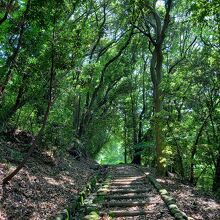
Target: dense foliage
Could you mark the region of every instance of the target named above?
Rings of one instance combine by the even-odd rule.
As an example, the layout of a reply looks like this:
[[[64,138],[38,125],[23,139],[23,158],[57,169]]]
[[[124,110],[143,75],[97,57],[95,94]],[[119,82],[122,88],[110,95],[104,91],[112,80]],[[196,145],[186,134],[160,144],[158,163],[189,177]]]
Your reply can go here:
[[[220,190],[220,82],[220,21],[220,4],[218,0],[207,1],[201,0],[196,1],[162,0],[149,1],[137,0],[90,0],[86,1],[72,0],[49,1],[37,0],[3,0],[0,4],[0,122],[1,139],[7,132],[22,130],[32,133],[37,139],[32,146],[47,149],[56,154],[77,149],[103,162],[130,162],[156,167],[160,174],[164,174],[168,171],[174,172],[180,177],[198,186],[216,191]],[[103,155],[107,155],[106,161]]]

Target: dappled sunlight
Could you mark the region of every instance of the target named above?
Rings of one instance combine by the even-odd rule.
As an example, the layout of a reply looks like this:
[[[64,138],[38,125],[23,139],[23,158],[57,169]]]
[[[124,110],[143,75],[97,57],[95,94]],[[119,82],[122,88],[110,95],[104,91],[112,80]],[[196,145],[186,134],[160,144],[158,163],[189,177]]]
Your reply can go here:
[[[112,213],[116,215],[121,215],[122,217],[116,217],[112,219],[131,219],[135,220],[142,219],[147,219],[158,220],[156,219],[170,220],[174,219],[169,213],[167,208],[157,191],[148,181],[146,177],[143,173],[139,172],[138,169],[131,166],[122,165],[117,168],[112,167],[112,172],[109,173],[112,175],[112,179],[109,185],[105,189],[108,198],[110,199],[106,201],[106,209],[103,210],[103,213]],[[108,201],[110,205],[111,204],[117,203],[119,207],[114,207],[108,206]],[[119,204],[127,204],[127,208],[122,205]],[[126,218],[122,216],[126,214]],[[114,169],[116,173],[113,173]]]
[[[48,183],[52,185],[58,186],[60,183],[60,181],[58,181],[53,178],[48,177],[44,177],[44,178],[47,182]]]
[[[220,220],[220,134],[220,88],[219,84],[220,74],[220,0],[86,0],[0,0],[0,195],[1,207],[0,220],[26,220],[53,219],[56,214],[61,219],[72,219],[68,204],[74,204],[74,219],[81,220],[92,209],[103,215],[101,220],[110,219],[110,214],[117,219],[141,219],[160,220],[187,219],[186,214],[197,220]],[[94,203],[96,198],[102,205]]]
[[[196,189],[190,186],[186,185],[180,183],[175,180],[171,180],[167,178],[157,178],[158,182],[160,182],[162,186],[164,186],[176,200],[180,208],[187,213],[193,218],[196,220],[205,219],[203,220],[210,219],[218,219],[218,218],[220,214],[220,203],[219,201],[212,198],[207,194]]]
[[[169,179],[165,180],[160,178],[156,178],[156,179],[159,183],[163,183],[176,184],[174,180]]]
[[[48,219],[48,216],[52,216],[61,210],[65,208],[68,203],[74,198],[94,171],[86,164],[79,162],[73,161],[71,157],[67,157],[69,158],[62,162],[62,167],[58,166],[51,166],[38,164],[38,160],[32,159],[24,169],[20,171],[18,175],[14,178],[12,182],[4,188],[3,201],[4,212],[0,214],[5,217],[8,216],[8,219],[24,220],[37,219]]]
[[[78,191],[79,190],[75,190],[72,187],[76,185],[76,181],[70,176],[63,175],[59,175],[59,178],[55,177],[56,178],[47,177],[43,177],[47,183],[51,185],[63,187],[64,188],[72,188],[72,189],[69,189],[72,191],[70,192],[77,193]]]

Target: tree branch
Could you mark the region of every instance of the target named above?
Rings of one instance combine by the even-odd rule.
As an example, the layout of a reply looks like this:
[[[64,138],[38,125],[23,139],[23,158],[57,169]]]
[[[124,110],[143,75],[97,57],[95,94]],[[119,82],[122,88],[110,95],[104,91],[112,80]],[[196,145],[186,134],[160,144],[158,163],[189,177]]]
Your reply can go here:
[[[89,109],[91,109],[91,107],[93,104],[99,91],[101,88],[104,81],[104,78],[105,72],[110,65],[121,56],[122,52],[126,49],[130,42],[133,35],[133,28],[130,32],[130,33],[127,40],[124,45],[120,48],[119,52],[105,64],[101,72],[101,74],[98,86],[96,87],[95,88],[94,92],[93,92],[89,106]]]
[[[0,20],[0,25],[5,21],[7,20],[9,12],[10,12],[12,5],[14,1],[15,0],[9,0],[11,1],[7,4],[6,9],[6,11],[4,15]]]
[[[186,58],[186,55],[189,50],[191,47],[191,45],[192,47],[195,42],[196,42],[197,38],[196,36],[194,39],[187,48],[184,53],[183,57],[178,60],[169,68],[168,73],[171,73],[174,68],[181,62]]]

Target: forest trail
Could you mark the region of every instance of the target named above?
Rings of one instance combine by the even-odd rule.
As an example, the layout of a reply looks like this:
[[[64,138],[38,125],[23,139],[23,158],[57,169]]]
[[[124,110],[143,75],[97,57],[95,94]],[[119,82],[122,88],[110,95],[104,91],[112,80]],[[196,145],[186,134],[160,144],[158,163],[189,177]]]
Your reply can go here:
[[[96,195],[96,204],[92,204],[99,207],[99,215],[102,217],[97,219],[107,220],[108,219],[123,220],[127,220],[131,219],[135,220],[148,219],[157,220],[155,219],[168,220],[175,219],[170,213],[166,205],[155,188],[149,181],[143,173],[137,168],[133,166],[125,165],[113,166],[115,167],[110,168],[109,177],[102,186],[101,186]],[[87,219],[92,219],[91,215],[89,215],[84,218]]]

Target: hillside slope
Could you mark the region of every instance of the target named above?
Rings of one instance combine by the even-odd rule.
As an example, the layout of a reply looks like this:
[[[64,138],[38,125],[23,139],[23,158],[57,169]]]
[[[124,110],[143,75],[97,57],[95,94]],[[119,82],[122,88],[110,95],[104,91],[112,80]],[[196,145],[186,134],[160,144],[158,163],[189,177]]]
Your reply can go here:
[[[86,183],[91,176],[95,173],[97,167],[95,161],[82,159],[79,161],[73,159],[73,157],[68,154],[57,157],[56,158],[46,152],[42,154],[35,152],[23,169],[14,177],[12,181],[3,188],[1,187],[1,206],[0,219],[14,219],[18,220],[33,219],[47,219],[53,216],[58,212],[66,207],[74,197]],[[3,177],[15,168],[23,154],[19,149],[19,145],[11,142],[1,142],[0,153],[0,160],[1,158],[0,168],[1,182]]]

